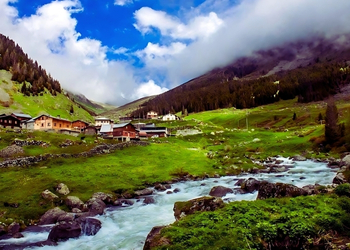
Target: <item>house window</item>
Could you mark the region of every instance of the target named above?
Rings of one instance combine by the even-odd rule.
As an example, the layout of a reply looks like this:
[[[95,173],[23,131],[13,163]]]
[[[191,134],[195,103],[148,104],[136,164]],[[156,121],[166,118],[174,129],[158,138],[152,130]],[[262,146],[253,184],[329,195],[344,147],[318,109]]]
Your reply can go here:
[[[10,125],[12,122],[12,120],[9,120]]]
[[[15,124],[17,124],[17,121],[14,121]]]
[[[61,124],[59,124],[59,127],[61,127]]]
[[[54,124],[55,128],[57,126],[55,122]]]
[[[69,128],[69,125],[66,125],[67,128]]]
[[[44,127],[44,123],[41,123],[41,127]]]
[[[49,122],[48,125],[49,126],[51,126]]]
[[[5,123],[7,123],[7,120],[5,120]]]

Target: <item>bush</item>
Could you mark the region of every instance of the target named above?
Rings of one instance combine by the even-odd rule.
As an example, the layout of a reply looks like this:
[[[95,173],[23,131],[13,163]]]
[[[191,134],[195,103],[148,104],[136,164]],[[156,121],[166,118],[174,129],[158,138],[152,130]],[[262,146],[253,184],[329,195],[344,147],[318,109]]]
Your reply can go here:
[[[343,195],[350,197],[350,184],[348,183],[344,183],[346,184],[342,184],[336,187],[334,191],[335,191],[335,193],[339,196],[345,196]]]

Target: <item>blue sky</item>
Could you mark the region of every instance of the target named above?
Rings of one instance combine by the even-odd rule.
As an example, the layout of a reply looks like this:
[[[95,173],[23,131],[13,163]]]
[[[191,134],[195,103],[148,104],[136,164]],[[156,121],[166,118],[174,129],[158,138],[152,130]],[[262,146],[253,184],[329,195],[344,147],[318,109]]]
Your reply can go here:
[[[105,1],[89,0],[0,0],[0,33],[8,36],[19,44],[30,57],[37,61],[60,82],[63,88],[86,95],[90,99],[119,105],[145,96],[162,93],[214,68],[226,65],[238,57],[249,55],[256,50],[263,49],[315,35],[332,36],[350,32],[350,0],[176,0],[109,0]]]

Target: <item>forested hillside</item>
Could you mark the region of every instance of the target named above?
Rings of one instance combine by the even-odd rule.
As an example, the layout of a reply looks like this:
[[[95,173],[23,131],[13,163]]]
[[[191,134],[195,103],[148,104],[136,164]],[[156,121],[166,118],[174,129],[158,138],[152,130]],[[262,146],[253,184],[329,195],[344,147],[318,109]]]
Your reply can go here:
[[[234,107],[239,109],[259,106],[275,102],[281,99],[285,100],[297,97],[299,102],[305,102],[318,101],[340,92],[342,87],[350,82],[349,60],[350,51],[347,47],[334,45],[327,41],[322,41],[316,44],[303,43],[286,45],[287,49],[280,48],[256,52],[253,56],[239,59],[227,67],[216,69],[154,98],[131,114],[135,117],[142,116],[149,110],[154,110],[161,114],[165,114],[169,112],[199,112],[221,108]]]
[[[12,40],[5,36],[0,33],[0,70],[3,69],[12,72],[12,80],[21,83],[26,82],[26,84],[23,84],[21,88],[21,92],[27,96],[34,95],[38,95],[42,93],[46,88],[52,95],[56,95],[56,92],[61,93],[61,87],[58,81],[52,78],[53,77],[44,70],[37,62],[29,58],[27,54],[24,53],[21,47]]]

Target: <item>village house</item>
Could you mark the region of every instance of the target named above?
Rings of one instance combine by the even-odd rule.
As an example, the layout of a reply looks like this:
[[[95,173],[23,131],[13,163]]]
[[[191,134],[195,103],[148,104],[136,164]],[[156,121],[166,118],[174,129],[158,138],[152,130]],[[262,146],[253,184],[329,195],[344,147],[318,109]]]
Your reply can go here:
[[[150,138],[148,137],[154,138],[163,137],[167,137],[168,132],[166,127],[144,127],[139,130],[139,136],[144,139],[145,137]]]
[[[122,123],[120,124],[114,124],[113,127],[113,138],[123,141],[129,141],[133,139],[137,139],[138,137],[138,132],[136,131],[136,127],[130,123]]]
[[[55,117],[48,115],[40,115],[40,116],[33,118],[30,120],[23,122],[22,128],[30,129],[35,130],[56,130],[66,129],[70,130],[71,128],[71,123],[69,120],[63,119],[59,117]]]
[[[87,135],[95,135],[97,134],[97,130],[95,126],[88,126],[84,128],[84,134]]]
[[[97,127],[101,127],[102,125],[109,124],[113,124],[113,120],[109,119],[110,118],[101,117],[99,118],[95,118],[95,126]]]
[[[22,121],[26,121],[31,119],[33,118],[29,115],[20,113],[13,113],[10,115],[18,119],[22,122]]]
[[[158,119],[158,113],[154,111],[151,111],[147,112],[147,117],[145,118],[150,119]]]
[[[12,129],[16,127],[17,128],[21,128],[21,120],[11,115],[8,115],[4,114],[0,116],[0,126],[3,128],[12,128]]]
[[[171,121],[180,120],[180,117],[177,116],[173,114],[168,113],[170,114],[168,114],[163,116],[162,119],[164,121]]]
[[[90,124],[81,120],[76,120],[72,122],[71,125],[72,130],[74,130],[78,131],[83,132],[85,128]]]
[[[100,127],[99,132],[99,134],[104,138],[111,138],[112,140],[113,136],[113,124],[104,124]]]

